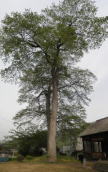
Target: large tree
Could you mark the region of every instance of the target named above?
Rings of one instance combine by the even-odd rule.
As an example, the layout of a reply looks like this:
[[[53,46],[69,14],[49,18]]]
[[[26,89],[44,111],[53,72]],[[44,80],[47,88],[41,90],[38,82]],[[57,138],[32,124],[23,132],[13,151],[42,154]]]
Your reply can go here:
[[[103,41],[106,37],[107,22],[107,18],[100,18],[95,15],[97,10],[94,5],[93,1],[89,0],[65,0],[56,5],[54,5],[42,11],[41,15],[26,10],[23,14],[17,13],[13,13],[9,16],[8,14],[3,21],[0,38],[0,43],[2,58],[7,65],[7,66],[2,73],[4,77],[11,79],[18,79],[21,84],[21,79],[26,73],[31,71],[32,69],[36,69],[40,65],[42,71],[38,77],[41,78],[41,81],[47,83],[48,88],[50,88],[52,93],[50,99],[50,111],[49,126],[48,149],[49,161],[55,162],[56,158],[56,123],[58,107],[59,91],[59,86],[61,82],[65,78],[66,83],[67,70],[68,72],[76,62],[79,62],[84,52],[88,51],[88,49],[99,47]],[[39,92],[41,87],[38,87]],[[77,91],[76,89],[76,94],[78,94]],[[35,78],[35,72],[34,75]]]
[[[84,105],[89,103],[88,95],[92,90],[92,84],[94,77],[92,73],[87,70],[82,70],[78,68],[73,68],[71,72],[72,73],[68,72],[68,78],[67,76],[65,81],[65,79],[61,80],[61,81],[59,85],[59,106],[57,116],[57,131],[58,133],[66,131],[70,131],[77,130],[77,126],[79,125],[79,129],[82,124],[86,115],[85,114],[85,110]],[[23,77],[21,87],[19,91],[20,94],[19,98],[19,102],[22,103],[26,103],[27,105],[24,109],[18,112],[14,118],[14,122],[19,129],[22,125],[24,128],[28,128],[28,126],[32,126],[33,125],[37,126],[38,129],[42,128],[44,129],[49,126],[50,108],[50,97],[52,96],[52,92],[48,87],[44,85],[41,89],[42,90],[38,96],[36,96],[37,91],[38,92],[36,88],[39,86],[37,81],[37,77],[33,77],[32,76],[32,72],[30,72],[30,76],[28,72],[27,75]],[[34,76],[34,72],[33,71],[33,76]],[[73,132],[70,133],[73,134]],[[39,82],[39,77],[38,80]],[[36,76],[36,72],[35,75]]]

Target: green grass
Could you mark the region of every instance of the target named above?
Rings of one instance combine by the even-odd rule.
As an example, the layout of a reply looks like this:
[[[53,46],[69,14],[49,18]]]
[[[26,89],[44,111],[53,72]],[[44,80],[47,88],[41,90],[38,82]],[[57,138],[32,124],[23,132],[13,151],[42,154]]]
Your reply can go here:
[[[74,157],[68,156],[62,156],[58,155],[57,158],[57,162],[55,163],[61,163],[74,162],[79,162],[73,158]],[[45,156],[34,157],[30,160],[29,160],[25,158],[24,161],[25,162],[30,162],[41,163],[45,162],[43,163],[48,163],[47,159],[47,155],[43,155]]]

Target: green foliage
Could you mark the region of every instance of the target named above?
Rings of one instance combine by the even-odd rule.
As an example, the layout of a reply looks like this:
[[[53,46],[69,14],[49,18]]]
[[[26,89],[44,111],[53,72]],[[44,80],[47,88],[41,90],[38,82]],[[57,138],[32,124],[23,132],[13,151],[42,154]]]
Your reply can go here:
[[[32,156],[28,155],[26,157],[27,160],[32,160],[34,158]]]
[[[71,62],[75,61],[79,61],[82,56],[84,51],[86,51],[90,48],[94,48],[100,46],[103,40],[105,39],[106,35],[107,18],[96,18],[96,9],[92,1],[83,1],[85,0],[77,1],[65,0],[57,6],[55,5],[50,8],[45,9],[41,15],[37,14],[36,12],[32,12],[27,10],[23,13],[12,13],[11,15],[7,15],[3,21],[0,38],[2,58],[6,63],[8,62],[9,66],[2,72],[3,76],[7,76],[7,79],[15,78],[17,79],[22,76],[23,76],[25,72],[32,71],[32,69],[37,69],[38,64],[41,64],[40,68],[41,70],[45,69],[46,74],[50,74],[53,64],[59,67],[60,72],[63,72],[61,67],[67,62],[71,60]],[[45,73],[41,72],[42,73],[41,77],[43,77]],[[47,71],[46,66],[49,70]],[[56,61],[56,64],[53,62]],[[35,75],[38,76],[39,79],[39,75]]]
[[[64,162],[62,163],[71,162],[77,162],[77,160],[71,156],[64,156],[58,155],[57,159],[58,157],[58,162]]]
[[[31,156],[42,155],[42,153],[41,149],[42,147],[46,148],[47,146],[47,132],[45,131],[32,131],[34,130],[30,131],[28,128],[28,131],[25,131],[20,129],[19,131],[13,131],[11,134],[11,142],[15,142],[14,143],[19,153],[20,154],[24,156],[30,155]]]
[[[77,139],[82,131],[84,131],[84,130],[89,124],[84,121],[80,116],[73,116],[73,115],[69,117],[68,115],[66,116],[64,117],[66,118],[63,118],[57,134],[57,145],[59,148],[63,146],[67,146],[69,145],[70,147],[70,144],[73,148],[73,150],[76,149]]]
[[[12,141],[11,140],[9,137],[6,137],[2,142],[0,145],[0,151],[10,151],[11,149],[15,149],[16,147],[15,148],[15,143]]]

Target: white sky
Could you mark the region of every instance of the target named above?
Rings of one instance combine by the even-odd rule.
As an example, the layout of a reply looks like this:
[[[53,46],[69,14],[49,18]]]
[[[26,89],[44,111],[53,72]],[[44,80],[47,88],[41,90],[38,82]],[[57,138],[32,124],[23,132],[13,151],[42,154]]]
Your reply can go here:
[[[90,69],[97,77],[98,79],[95,85],[94,86],[94,91],[91,96],[91,100],[92,100],[90,104],[87,108],[87,121],[92,121],[108,116],[108,105],[107,103],[108,99],[108,95],[107,91],[108,87],[108,54],[108,40],[106,41],[105,41],[100,49],[91,51],[87,54],[84,57],[81,63],[82,67]],[[1,138],[5,135],[7,135],[9,130],[13,127],[13,123],[12,119],[16,112],[20,110],[21,106],[17,104],[18,91],[18,87],[14,85],[7,84],[0,81],[0,138]],[[24,9],[31,9],[34,11],[40,12],[41,10],[49,5],[53,2],[58,2],[58,0],[0,0],[0,21],[4,17],[6,13],[8,14],[13,11],[24,11]],[[108,0],[96,0],[96,5],[98,8],[98,15],[100,16],[104,16],[108,15]],[[0,64],[1,68],[3,64]]]

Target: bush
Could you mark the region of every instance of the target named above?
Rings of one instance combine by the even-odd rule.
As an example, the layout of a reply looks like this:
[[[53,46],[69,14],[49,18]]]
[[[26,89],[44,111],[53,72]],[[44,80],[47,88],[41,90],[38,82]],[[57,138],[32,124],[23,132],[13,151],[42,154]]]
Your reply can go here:
[[[24,156],[30,155],[31,156],[38,156],[43,155],[43,153],[41,149],[42,148],[44,147],[45,149],[47,146],[47,131],[38,131],[34,133],[26,133],[25,135],[23,134],[17,139],[18,149],[19,154],[23,155]]]
[[[27,160],[32,160],[34,158],[32,156],[28,155],[26,157]]]
[[[19,154],[16,158],[17,161],[22,162],[24,160],[24,156]]]

